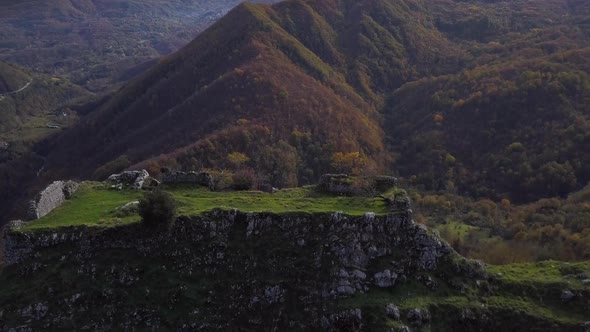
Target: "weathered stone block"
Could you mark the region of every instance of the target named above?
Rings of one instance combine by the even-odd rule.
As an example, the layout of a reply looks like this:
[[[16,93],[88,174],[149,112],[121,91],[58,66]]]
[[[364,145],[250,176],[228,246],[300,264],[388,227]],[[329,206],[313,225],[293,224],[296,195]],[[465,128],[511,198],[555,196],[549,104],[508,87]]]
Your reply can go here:
[[[107,180],[111,184],[116,187],[129,187],[134,189],[139,190],[143,188],[144,184],[150,177],[149,173],[145,170],[141,170],[139,171],[126,171],[122,173],[118,174],[114,174],[110,176]]]

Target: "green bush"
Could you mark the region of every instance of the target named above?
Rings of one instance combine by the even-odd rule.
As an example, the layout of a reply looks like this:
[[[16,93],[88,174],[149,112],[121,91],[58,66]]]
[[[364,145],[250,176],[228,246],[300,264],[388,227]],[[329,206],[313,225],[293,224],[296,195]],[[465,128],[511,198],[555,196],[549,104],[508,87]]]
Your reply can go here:
[[[177,209],[175,200],[171,194],[159,190],[145,193],[139,204],[139,213],[142,218],[142,222],[147,226],[156,228],[161,227],[169,227],[174,221]]]
[[[244,169],[235,173],[232,177],[233,182],[233,186],[235,190],[249,190],[253,188],[256,183],[256,175],[253,169]]]

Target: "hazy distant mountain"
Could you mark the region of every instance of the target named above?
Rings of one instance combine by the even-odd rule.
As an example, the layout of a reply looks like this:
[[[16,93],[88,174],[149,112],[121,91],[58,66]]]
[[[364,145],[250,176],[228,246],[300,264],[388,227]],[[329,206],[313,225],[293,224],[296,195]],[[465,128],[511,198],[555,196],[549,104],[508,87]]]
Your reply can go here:
[[[74,82],[94,90],[106,89],[113,83],[126,80],[146,67],[145,62],[174,51],[183,46],[199,32],[221,17],[230,9],[241,1],[235,0],[170,0],[34,0],[22,1],[0,0],[0,59],[52,74],[65,75]]]

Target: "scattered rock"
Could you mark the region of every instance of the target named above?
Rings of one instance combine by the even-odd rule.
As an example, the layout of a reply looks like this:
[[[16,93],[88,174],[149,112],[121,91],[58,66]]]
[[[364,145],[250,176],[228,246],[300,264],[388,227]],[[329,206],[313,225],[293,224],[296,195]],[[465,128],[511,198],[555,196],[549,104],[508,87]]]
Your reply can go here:
[[[25,222],[21,220],[12,220],[14,221],[10,221],[7,225],[7,229],[10,230],[19,230],[26,225],[26,222]]]
[[[407,326],[403,326],[401,327],[400,327],[396,329],[392,329],[393,331],[394,332],[410,332],[410,328]]]
[[[429,322],[430,320],[430,313],[426,310],[418,308],[417,308],[410,310],[407,315],[407,318],[410,323],[415,326],[421,326]]]
[[[143,187],[141,187],[145,189],[150,188],[155,188],[159,186],[160,186],[161,182],[156,179],[152,177],[148,177],[144,182]]]
[[[120,208],[121,209],[123,210],[128,209],[134,209],[139,205],[139,201],[133,201],[128,203],[127,203]]]
[[[562,301],[567,302],[571,301],[575,296],[572,292],[568,290],[563,290],[565,291],[562,291],[561,297],[560,297]]]
[[[0,151],[5,151],[9,149],[9,143],[4,141],[0,141]]]
[[[321,320],[321,325],[324,331],[347,331],[354,332],[362,330],[362,314],[361,309],[351,309],[335,314],[333,314],[327,317],[325,315]]]
[[[69,199],[71,199],[73,195],[79,188],[79,184],[76,182],[70,180],[66,182],[65,181],[63,188],[64,195],[66,200]]]
[[[400,318],[400,313],[399,308],[395,305],[391,303],[389,304],[387,304],[385,308],[386,314],[389,318],[396,320],[399,320]]]
[[[138,190],[142,189],[144,184],[149,177],[149,173],[145,170],[139,171],[126,171],[122,173],[118,174],[114,174],[110,176],[106,181],[110,183],[117,189],[124,187],[129,187]]]
[[[48,306],[44,303],[36,303],[38,304],[30,305],[21,310],[20,313],[22,317],[29,317],[35,320],[40,320],[44,317],[45,317],[48,311]]]
[[[121,206],[115,210],[115,215],[118,217],[125,217],[137,214],[139,211],[139,201],[132,201]]]
[[[384,271],[376,273],[374,276],[375,281],[375,285],[382,288],[392,287],[394,285],[397,278],[397,274],[393,273],[389,270],[384,270]]]
[[[272,304],[279,303],[284,301],[283,297],[285,292],[281,287],[282,286],[276,285],[278,286],[269,287],[264,290],[264,299],[267,304]]]

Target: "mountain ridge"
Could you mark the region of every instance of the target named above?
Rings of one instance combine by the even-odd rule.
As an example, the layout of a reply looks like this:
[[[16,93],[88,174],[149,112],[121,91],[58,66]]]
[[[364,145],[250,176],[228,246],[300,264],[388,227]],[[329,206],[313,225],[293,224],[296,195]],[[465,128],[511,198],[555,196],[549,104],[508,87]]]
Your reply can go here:
[[[255,170],[261,181],[281,188],[315,182],[320,175],[334,170],[331,158],[337,153],[357,153],[367,160],[366,172],[397,173],[424,190],[447,191],[465,195],[528,202],[546,197],[561,196],[582,188],[587,180],[587,155],[572,148],[549,151],[541,142],[545,134],[538,125],[522,135],[513,130],[503,130],[494,116],[517,115],[519,120],[538,117],[541,123],[551,123],[559,112],[570,114],[557,126],[565,130],[574,113],[584,122],[588,115],[582,99],[567,91],[584,91],[590,31],[585,28],[585,3],[560,0],[535,3],[526,0],[466,3],[447,0],[425,2],[421,0],[356,2],[347,0],[313,1],[292,0],[272,5],[242,4],[174,55],[162,57],[155,66],[100,103],[76,127],[46,141],[37,151],[48,158],[36,184],[37,189],[57,178],[96,178],[128,168],[146,168],[154,175],[162,168],[193,170],[232,168],[227,156],[237,151],[247,158],[246,166]],[[542,82],[572,87],[558,90],[541,86],[544,95],[559,111],[552,115],[528,93],[538,71]],[[504,147],[527,141],[540,157],[507,167],[513,157]],[[511,86],[504,74],[515,69],[533,74],[519,79]],[[512,188],[510,179],[516,174],[524,174],[522,189]],[[568,65],[580,72],[569,78],[557,72]],[[477,133],[487,133],[486,145],[471,144]],[[504,113],[494,107],[499,94],[505,94]],[[586,139],[563,134],[573,147]],[[478,39],[460,32],[469,29],[483,37]],[[490,117],[476,117],[482,108],[489,111]],[[502,146],[490,148],[497,134]],[[564,161],[571,157],[577,161],[569,166]],[[460,107],[465,114],[452,113]],[[536,107],[522,108],[528,102]]]

